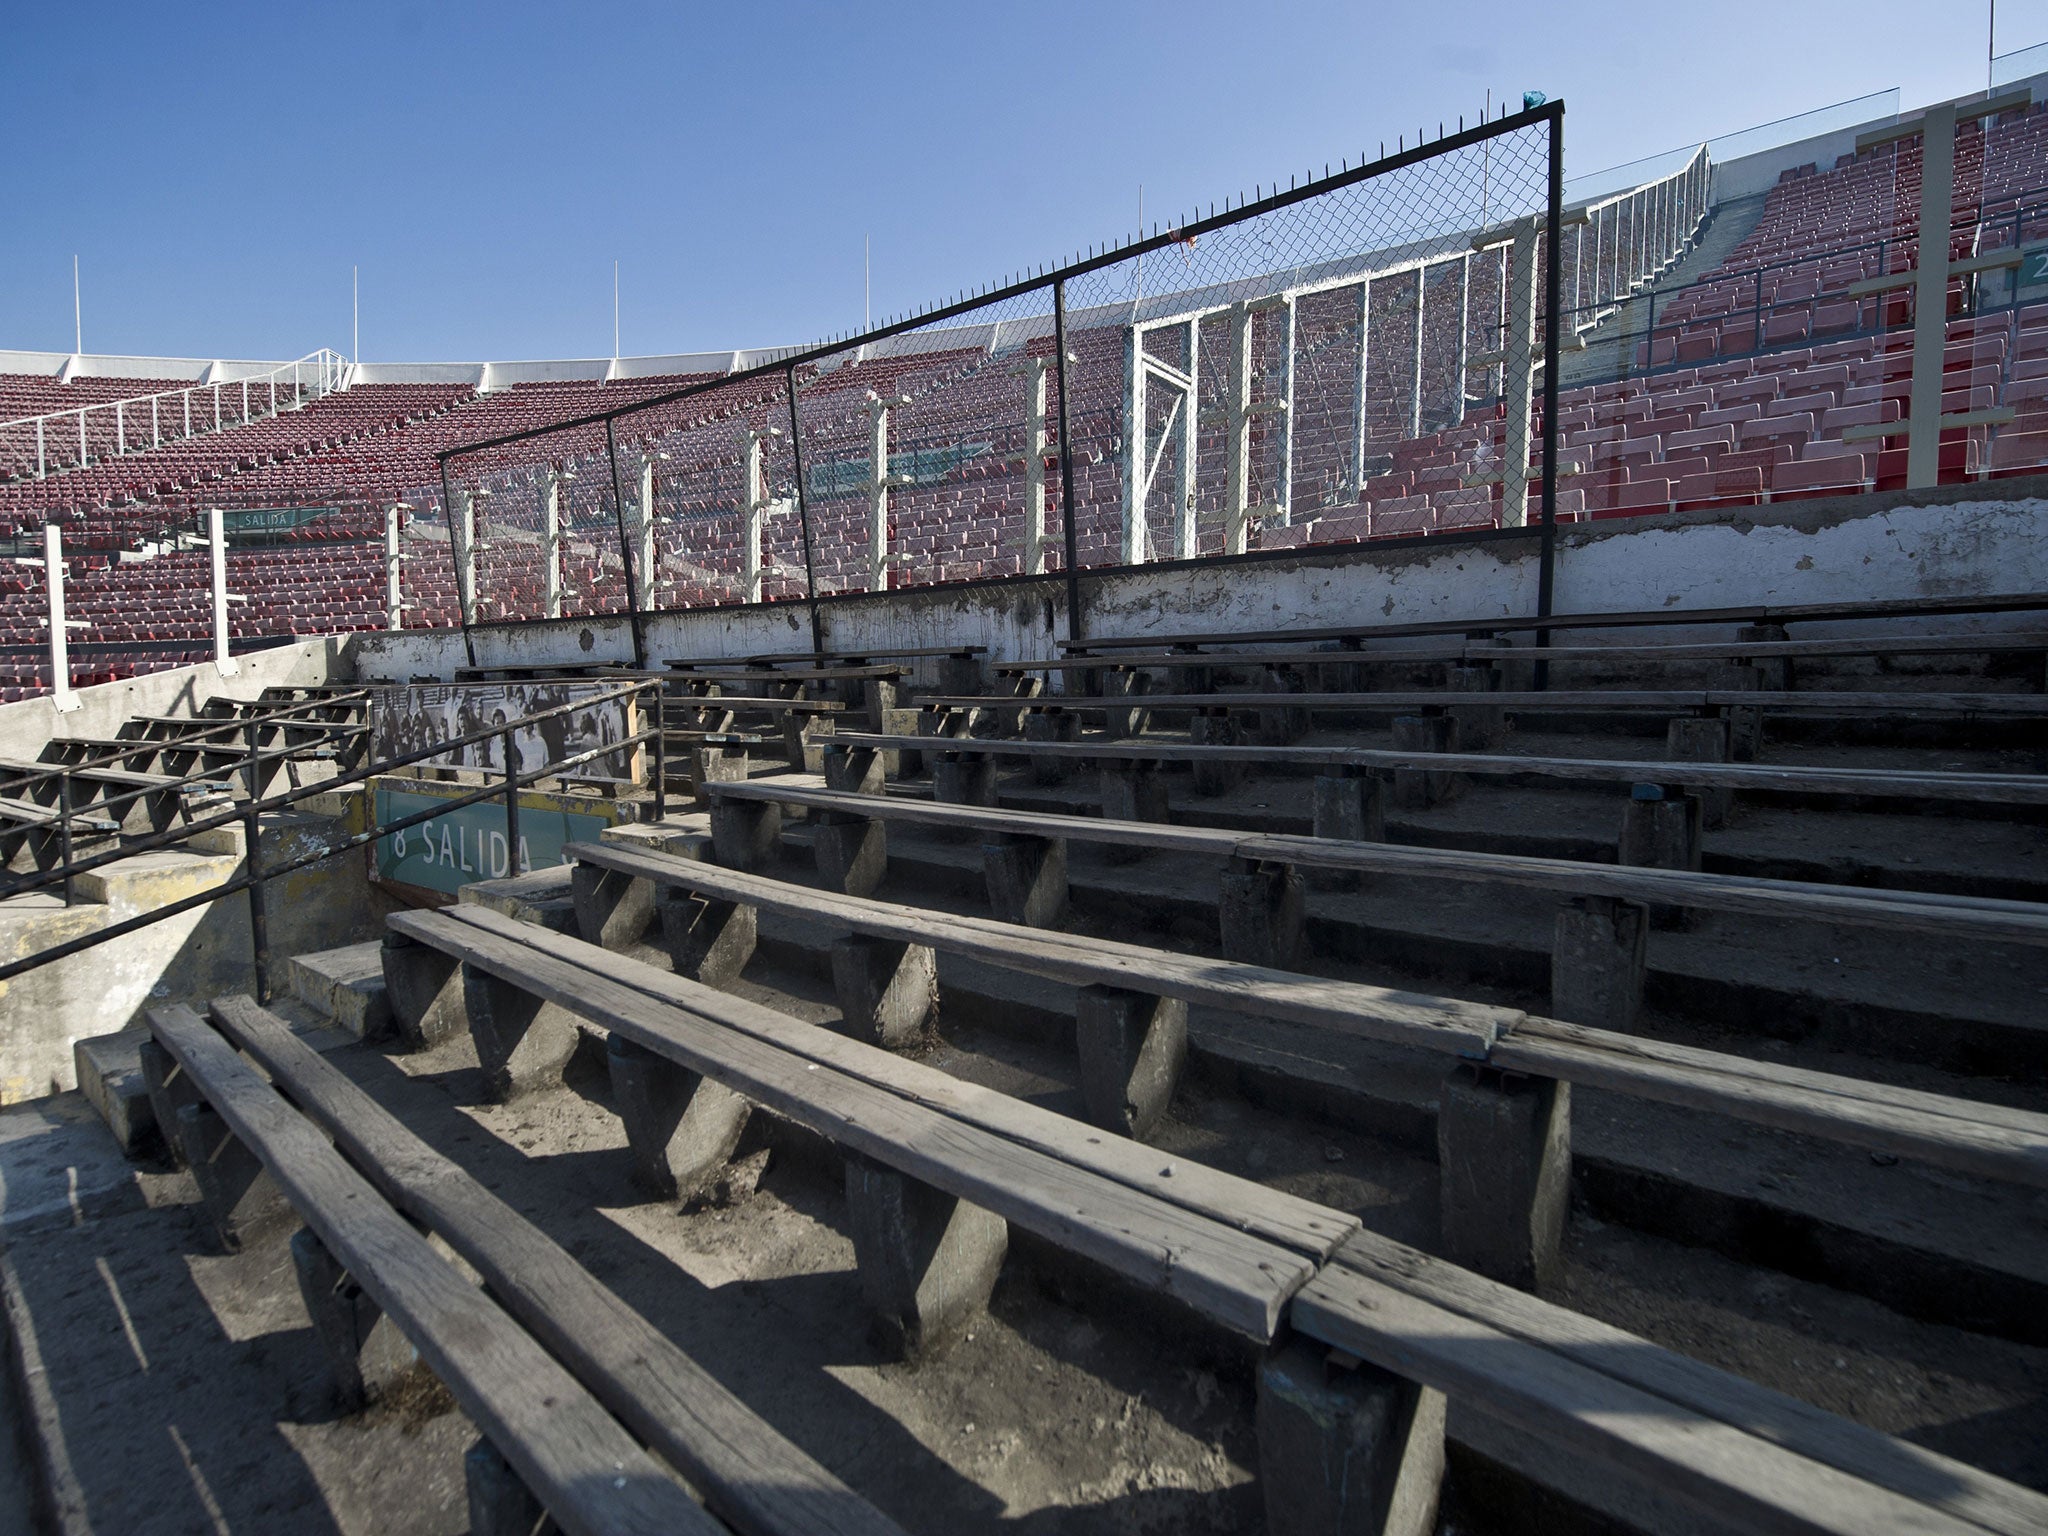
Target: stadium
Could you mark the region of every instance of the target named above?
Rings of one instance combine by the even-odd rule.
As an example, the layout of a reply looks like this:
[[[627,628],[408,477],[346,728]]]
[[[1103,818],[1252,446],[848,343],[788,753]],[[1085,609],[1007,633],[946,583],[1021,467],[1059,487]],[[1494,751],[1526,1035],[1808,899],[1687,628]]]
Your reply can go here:
[[[1382,141],[823,341],[606,358],[394,363],[317,347],[283,359],[104,355],[0,351],[0,1305],[0,1532],[1374,1533],[2048,1533],[2048,46],[1992,56],[1961,95],[1856,97],[1584,175],[1566,157],[1567,102],[1536,91]]]

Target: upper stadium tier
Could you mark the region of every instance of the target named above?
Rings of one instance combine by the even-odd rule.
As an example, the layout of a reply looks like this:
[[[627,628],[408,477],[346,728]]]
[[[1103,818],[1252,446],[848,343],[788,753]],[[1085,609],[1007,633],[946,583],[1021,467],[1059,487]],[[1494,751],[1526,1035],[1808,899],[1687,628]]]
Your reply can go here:
[[[18,556],[0,579],[0,686],[11,697],[47,682],[44,525],[61,527],[81,681],[201,658],[213,641],[205,514],[226,511],[236,639],[738,603],[1255,551],[1511,528],[1541,521],[1549,280],[1542,154],[1508,136],[1075,275],[1066,286],[1062,368],[1051,288],[1009,289],[925,323],[838,349],[509,364],[362,364],[322,353],[284,364],[0,353],[0,532]],[[1746,507],[1794,498],[1976,481],[2048,470],[2048,107],[2024,83],[1963,101],[1939,159],[1953,160],[1939,389],[1921,380],[1920,410],[1942,418],[1914,470],[1915,352],[1931,357],[1921,314],[1921,115],[1894,113],[1719,162],[1708,145],[1663,160],[1653,176],[1564,206],[1556,252],[1558,356],[1553,508],[1560,521]]]

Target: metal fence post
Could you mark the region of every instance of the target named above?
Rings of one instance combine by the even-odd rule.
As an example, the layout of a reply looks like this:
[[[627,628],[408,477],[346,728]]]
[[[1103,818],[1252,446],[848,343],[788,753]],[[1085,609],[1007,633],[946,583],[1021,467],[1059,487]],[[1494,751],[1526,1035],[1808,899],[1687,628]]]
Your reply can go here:
[[[632,642],[634,667],[643,669],[647,662],[638,598],[638,587],[626,524],[619,472],[613,418],[607,417],[605,421],[608,454],[614,498],[615,519],[625,577],[629,624]]]
[[[444,526],[448,539],[459,621],[461,626],[468,666],[474,669],[477,665],[477,655],[469,615],[470,605],[465,596],[461,555],[457,547],[453,499],[448,474],[446,458],[438,462],[443,493],[442,503]]]
[[[1070,423],[1068,355],[1066,329],[1065,280],[1061,279],[1054,284],[1054,306],[1056,361],[1059,384],[1059,444],[1063,538],[1068,604],[1068,642],[1080,642],[1084,631],[1080,599],[1073,466]]]
[[[73,856],[73,839],[71,821],[71,775],[67,768],[59,777],[59,812],[60,856],[64,872],[63,883],[63,905],[68,908],[74,904],[73,877],[71,868]]]
[[[1550,118],[1545,267],[1545,328],[1543,398],[1543,455],[1538,606],[1538,618],[1550,616],[1554,595],[1556,547],[1556,503],[1560,342],[1559,309],[1561,301],[1559,246],[1561,236],[1564,170],[1563,143],[1563,104],[1555,103]],[[1538,661],[1532,676],[1536,689],[1547,688],[1547,662]],[[1538,630],[1536,644],[1547,647],[1550,631]],[[1524,466],[1514,465],[1509,468],[1519,473]]]
[[[246,874],[249,881],[250,915],[255,991],[258,1004],[267,1004],[271,999],[268,972],[269,946],[265,889],[260,850],[260,814],[252,808],[243,816]],[[248,791],[252,807],[261,799],[260,759],[261,751],[260,722],[251,718],[248,727]]]
[[[664,679],[656,678],[652,685],[654,704],[653,748],[654,770],[654,814],[656,823],[665,821],[667,812],[666,789],[666,728]]]
[[[504,755],[505,775],[505,801],[508,855],[508,875],[520,874],[520,810],[518,800],[519,789],[513,728],[508,726],[501,736],[501,749]]]
[[[797,399],[797,380],[795,364],[791,362],[785,370],[794,477],[803,547],[807,595],[814,652],[823,652],[822,624],[817,600],[812,529],[808,513]]]

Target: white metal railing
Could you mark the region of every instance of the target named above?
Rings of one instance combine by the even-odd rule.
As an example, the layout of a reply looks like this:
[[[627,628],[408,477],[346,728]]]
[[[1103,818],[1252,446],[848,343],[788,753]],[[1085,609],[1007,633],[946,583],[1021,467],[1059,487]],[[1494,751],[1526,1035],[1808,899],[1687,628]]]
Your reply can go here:
[[[343,387],[348,360],[324,347],[295,361],[237,379],[194,384],[177,389],[108,401],[0,422],[0,449],[26,451],[33,443],[33,477],[38,479],[130,453],[144,451],[295,409]]]
[[[1583,336],[1612,314],[1617,306],[1677,263],[1691,247],[1710,208],[1712,166],[1708,146],[1701,144],[1678,170],[1632,189],[1568,211],[1572,222],[1563,242],[1565,310],[1574,316],[1574,330]]]

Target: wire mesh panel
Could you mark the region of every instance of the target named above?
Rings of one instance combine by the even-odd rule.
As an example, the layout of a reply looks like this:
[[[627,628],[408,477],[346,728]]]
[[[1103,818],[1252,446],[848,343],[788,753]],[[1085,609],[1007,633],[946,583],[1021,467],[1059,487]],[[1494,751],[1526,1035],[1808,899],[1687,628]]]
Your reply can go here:
[[[502,446],[460,455],[448,460],[451,528],[457,568],[474,567],[472,623],[490,623],[546,617],[579,617],[621,613],[629,610],[628,584],[621,539],[622,497],[632,495],[610,450],[603,423],[548,430]]]
[[[1083,564],[1110,564],[1483,526],[1501,521],[1502,431],[1490,421],[1483,353],[1498,348],[1502,257],[1485,253],[1490,234],[1538,219],[1547,204],[1548,131],[1541,123],[1423,159],[1078,274],[1067,283],[1077,483],[1076,520]],[[1518,346],[1524,373],[1536,337],[1532,323]]]
[[[798,404],[806,497],[815,546],[819,592],[873,590],[1042,572],[1062,565],[1058,504],[1057,437],[1058,375],[1050,288],[1041,288],[951,312],[944,322],[821,355],[799,378]]]
[[[642,608],[662,609],[785,600],[806,595],[804,554],[795,484],[787,377],[779,370],[767,375],[699,390],[683,398],[631,411],[614,421],[621,479],[628,501],[627,531]]]
[[[1558,112],[1532,109],[1514,120],[1195,218],[1121,249],[845,343],[739,364],[731,377],[608,410],[604,420],[447,455],[450,567],[475,570],[472,620],[695,606],[867,591],[1528,523],[1543,450],[1532,409],[1544,340],[1538,305]]]

